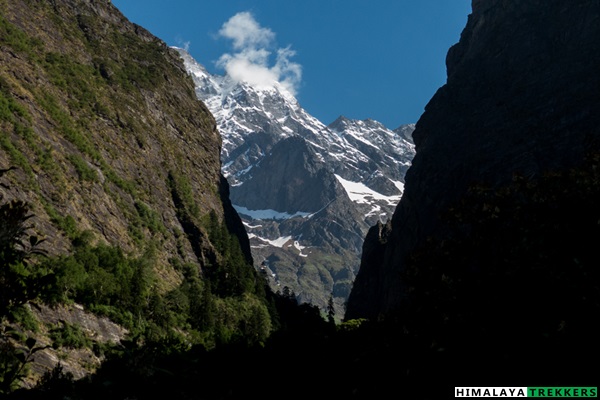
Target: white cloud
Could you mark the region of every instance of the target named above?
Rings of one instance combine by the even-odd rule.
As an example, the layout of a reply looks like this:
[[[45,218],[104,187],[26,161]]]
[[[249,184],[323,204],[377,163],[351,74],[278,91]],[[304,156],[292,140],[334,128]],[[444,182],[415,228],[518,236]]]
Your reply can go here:
[[[275,35],[270,29],[261,27],[254,18],[250,12],[240,12],[232,17],[225,23],[223,25],[219,32],[220,35],[226,38],[233,40],[234,48],[237,49],[245,49],[251,47],[264,47],[269,45],[274,39]]]
[[[275,35],[271,30],[260,26],[251,13],[247,12],[240,12],[229,19],[219,31],[219,35],[233,41],[234,54],[223,54],[218,60],[217,65],[223,68],[230,77],[236,81],[243,81],[260,88],[271,87],[278,83],[295,95],[301,80],[302,72],[301,65],[290,60],[296,53],[288,47],[277,49],[274,64],[270,61],[271,53],[270,49],[274,48]]]
[[[177,37],[176,40],[177,45],[181,48],[188,52],[189,52],[191,44],[191,42],[189,41],[184,41],[181,37]]]

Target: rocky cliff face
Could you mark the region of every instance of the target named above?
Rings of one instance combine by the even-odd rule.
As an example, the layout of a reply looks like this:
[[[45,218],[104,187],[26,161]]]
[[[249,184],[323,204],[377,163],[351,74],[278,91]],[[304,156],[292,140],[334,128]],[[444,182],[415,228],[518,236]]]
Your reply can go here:
[[[104,244],[120,248],[129,258],[152,253],[152,294],[162,295],[180,286],[184,278],[181,265],[206,277],[221,269],[220,283],[236,278],[238,272],[250,277],[254,274],[248,238],[240,219],[229,201],[229,187],[220,170],[221,139],[214,119],[204,104],[197,99],[193,81],[186,72],[179,54],[141,27],[131,23],[107,0],[59,0],[39,2],[24,0],[0,1],[0,169],[12,169],[0,178],[0,201],[21,200],[29,204],[31,233],[46,240],[39,247],[52,257],[68,255],[72,250],[72,243],[85,237],[93,245]],[[224,253],[237,254],[240,246],[244,271],[230,272]],[[216,245],[212,237],[217,237],[236,248],[223,250],[223,244]],[[53,318],[47,309],[41,323]]]
[[[390,233],[375,226],[367,237],[361,267],[349,300],[347,318],[374,317],[398,308],[407,293],[401,277],[408,255],[429,237],[441,234],[440,215],[465,194],[468,188],[476,184],[497,188],[509,183],[516,174],[533,180],[549,171],[563,170],[581,163],[587,150],[597,145],[600,134],[600,77],[597,73],[600,67],[600,7],[597,1],[585,0],[566,2],[556,0],[517,2],[505,0],[473,1],[473,9],[459,43],[450,49],[447,58],[448,83],[438,90],[418,122],[413,136],[416,146],[416,155],[406,177],[405,192],[394,214]]]
[[[215,257],[208,239],[202,235],[191,237],[192,226],[200,227],[200,217],[213,209],[222,219],[229,200],[223,197],[227,183],[221,179],[219,154],[221,141],[211,114],[195,97],[193,84],[185,72],[177,53],[142,28],[129,22],[107,1],[65,1],[36,4],[26,1],[12,1],[2,5],[1,97],[7,107],[2,119],[1,167],[15,166],[19,169],[5,176],[9,189],[2,189],[6,200],[18,198],[29,202],[35,215],[33,223],[47,238],[46,249],[52,254],[62,254],[69,248],[67,226],[71,223],[78,231],[91,230],[99,241],[120,245],[129,252],[141,252],[140,242],[155,239],[162,249],[160,259],[166,281],[178,279],[168,269],[168,259],[172,257],[202,265],[206,258]],[[189,217],[191,223],[186,225],[184,214]]]

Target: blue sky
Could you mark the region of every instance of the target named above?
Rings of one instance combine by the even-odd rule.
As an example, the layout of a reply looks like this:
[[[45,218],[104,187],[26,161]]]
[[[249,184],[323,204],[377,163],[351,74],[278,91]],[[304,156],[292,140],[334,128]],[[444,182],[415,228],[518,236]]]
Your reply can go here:
[[[188,46],[190,53],[212,73],[224,74],[232,65],[229,61],[252,54],[250,60],[259,63],[266,71],[275,72],[293,88],[300,103],[307,111],[328,125],[341,115],[355,119],[372,118],[393,129],[402,124],[417,121],[429,100],[446,79],[445,57],[449,47],[457,42],[471,10],[471,0],[162,0],[111,0],[128,19],[144,27],[170,45]],[[240,37],[243,32],[255,36]]]

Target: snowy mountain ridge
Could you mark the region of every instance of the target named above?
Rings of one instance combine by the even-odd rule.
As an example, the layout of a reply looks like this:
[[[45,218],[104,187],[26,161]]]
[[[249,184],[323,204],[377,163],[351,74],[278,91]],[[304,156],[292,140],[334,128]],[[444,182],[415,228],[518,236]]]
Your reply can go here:
[[[243,82],[236,82],[228,76],[212,75],[185,51],[178,49],[195,84],[197,97],[202,100],[213,114],[222,137],[222,171],[231,185],[231,199],[244,222],[250,238],[255,262],[268,270],[274,285],[289,286],[301,299],[323,307],[332,292],[338,305],[345,301],[359,264],[362,242],[369,227],[379,221],[389,219],[402,195],[405,174],[414,155],[414,146],[410,138],[415,124],[403,125],[394,131],[371,119],[362,121],[340,117],[328,126],[306,112],[291,93],[279,84],[257,88]]]

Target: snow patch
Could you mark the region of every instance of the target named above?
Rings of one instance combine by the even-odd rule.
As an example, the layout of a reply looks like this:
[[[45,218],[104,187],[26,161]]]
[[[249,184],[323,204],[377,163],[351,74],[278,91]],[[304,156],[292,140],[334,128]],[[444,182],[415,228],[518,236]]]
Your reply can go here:
[[[355,182],[349,181],[336,174],[335,176],[343,187],[351,200],[358,204],[371,204],[375,200],[380,200],[388,202],[389,205],[393,205],[398,203],[402,195],[386,196],[371,189],[361,182]]]
[[[299,251],[299,256],[304,257],[308,257],[308,254],[303,254],[303,250],[309,247],[305,246],[302,246],[298,240],[296,240],[289,246],[293,247]]]
[[[292,236],[290,236],[280,237],[273,240],[271,240],[264,238],[258,236],[254,234],[249,234],[248,236],[250,240],[251,239],[255,238],[272,246],[280,248],[283,248],[284,245],[291,240],[292,240]],[[266,245],[262,245],[258,246],[253,246],[251,247],[257,248],[266,247]]]
[[[284,212],[279,212],[271,209],[261,210],[249,210],[248,208],[236,205],[233,206],[239,214],[242,214],[251,218],[255,220],[282,220],[300,217],[304,218],[309,217],[312,213],[304,212],[298,212],[291,214]]]
[[[395,181],[390,179],[392,182],[398,189],[401,193],[404,193],[404,187],[405,187],[403,182],[399,181]]]
[[[283,248],[284,244],[286,243],[292,239],[292,237],[290,236],[286,236],[284,237],[280,237],[274,240],[270,240],[262,238],[260,239],[266,242],[275,247]]]
[[[304,258],[308,257],[308,254],[304,254],[303,250],[309,248],[306,246],[302,246],[298,240],[293,240],[293,236],[284,236],[274,239],[269,239],[261,237],[255,234],[249,233],[248,235],[249,239],[256,239],[265,244],[254,245],[250,247],[255,248],[264,248],[270,246],[278,247],[283,249],[284,247],[291,248],[298,250],[299,256]],[[248,224],[244,223],[246,226],[250,226]]]

